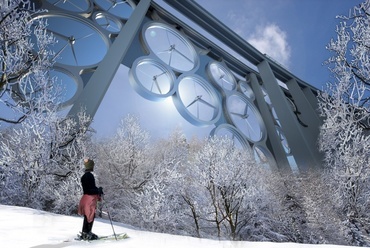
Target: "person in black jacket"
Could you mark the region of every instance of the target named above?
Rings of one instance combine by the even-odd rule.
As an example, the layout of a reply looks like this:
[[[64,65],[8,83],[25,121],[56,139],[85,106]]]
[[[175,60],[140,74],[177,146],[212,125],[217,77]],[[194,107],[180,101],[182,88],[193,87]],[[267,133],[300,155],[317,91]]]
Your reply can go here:
[[[97,187],[95,183],[95,179],[92,173],[94,169],[94,161],[90,159],[84,159],[85,173],[81,178],[81,182],[83,190],[83,195],[80,201],[78,211],[79,214],[84,216],[81,239],[88,240],[98,239],[97,235],[91,232],[95,217],[97,202],[101,200],[101,196],[103,193],[102,187]]]

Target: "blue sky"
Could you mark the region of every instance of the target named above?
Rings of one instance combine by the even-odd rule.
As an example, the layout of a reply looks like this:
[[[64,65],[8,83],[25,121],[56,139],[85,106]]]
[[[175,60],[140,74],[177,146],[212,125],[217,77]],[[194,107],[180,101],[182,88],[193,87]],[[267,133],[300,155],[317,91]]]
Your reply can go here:
[[[336,37],[335,30],[339,20],[334,17],[338,15],[347,15],[352,7],[362,2],[358,0],[233,0],[226,1],[221,0],[198,0],[197,2],[238,34],[262,52],[267,54],[282,64],[295,75],[310,84],[320,89],[331,79],[327,68],[323,63],[331,55],[325,48],[331,39]],[[194,135],[201,136],[206,136],[213,127],[199,128],[187,123],[177,112],[170,99],[163,102],[152,102],[144,99],[133,91],[127,80],[128,69],[122,66],[117,73],[94,119],[93,127],[97,132],[98,137],[110,136],[114,134],[121,118],[130,113],[139,115],[144,129],[149,130],[154,138],[165,137],[177,126],[183,129],[189,138]]]
[[[203,0],[198,0],[197,2],[245,39],[264,53],[269,55],[284,65],[295,75],[320,89],[323,84],[329,80],[329,76],[327,68],[321,64],[330,56],[325,47],[329,42],[331,38],[335,37],[335,29],[339,20],[334,17],[339,14],[348,15],[349,9],[363,1],[356,0],[248,0],[237,0],[223,1],[217,0],[215,5],[215,1]]]

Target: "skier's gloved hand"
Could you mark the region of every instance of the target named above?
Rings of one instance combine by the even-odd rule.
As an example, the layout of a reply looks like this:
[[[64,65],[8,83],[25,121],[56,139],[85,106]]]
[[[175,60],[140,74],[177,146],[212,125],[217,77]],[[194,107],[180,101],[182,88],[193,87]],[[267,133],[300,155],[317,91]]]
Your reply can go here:
[[[103,188],[101,187],[99,187],[98,190],[99,195],[103,195],[104,193],[103,192]]]

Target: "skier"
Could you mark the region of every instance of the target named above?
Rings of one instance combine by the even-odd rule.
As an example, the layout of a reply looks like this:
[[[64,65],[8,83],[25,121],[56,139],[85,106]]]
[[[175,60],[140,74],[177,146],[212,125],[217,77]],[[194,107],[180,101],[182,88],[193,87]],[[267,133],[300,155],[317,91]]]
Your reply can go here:
[[[101,195],[103,195],[103,187],[96,187],[94,175],[91,173],[94,169],[94,161],[90,159],[84,159],[85,172],[81,179],[82,186],[83,190],[83,195],[79,203],[78,212],[79,214],[84,216],[81,238],[85,240],[93,240],[98,239],[97,235],[91,232],[93,224],[95,217],[97,202],[101,200]]]

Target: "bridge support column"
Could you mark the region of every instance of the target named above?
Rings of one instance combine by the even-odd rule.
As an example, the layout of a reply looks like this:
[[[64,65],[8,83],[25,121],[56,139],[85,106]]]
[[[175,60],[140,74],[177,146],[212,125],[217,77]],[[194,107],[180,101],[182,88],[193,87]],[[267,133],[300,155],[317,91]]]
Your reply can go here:
[[[248,76],[250,76],[251,86],[254,92],[258,107],[265,124],[267,133],[269,138],[268,137],[268,142],[272,151],[277,164],[279,170],[287,173],[291,172],[291,168],[288,160],[287,159],[287,155],[281,143],[281,140],[277,133],[274,119],[270,112],[270,108],[266,102],[264,96],[263,92],[260,85],[256,75],[252,73]]]
[[[296,116],[293,112],[292,108],[281,88],[267,60],[265,60],[258,64],[257,66],[265,88],[275,109],[277,115],[282,129],[290,147],[293,156],[297,164],[299,172],[303,172],[307,171],[311,168],[316,168],[320,167],[320,158],[317,157],[316,147],[312,147],[312,144],[301,128],[303,127],[299,123]]]

